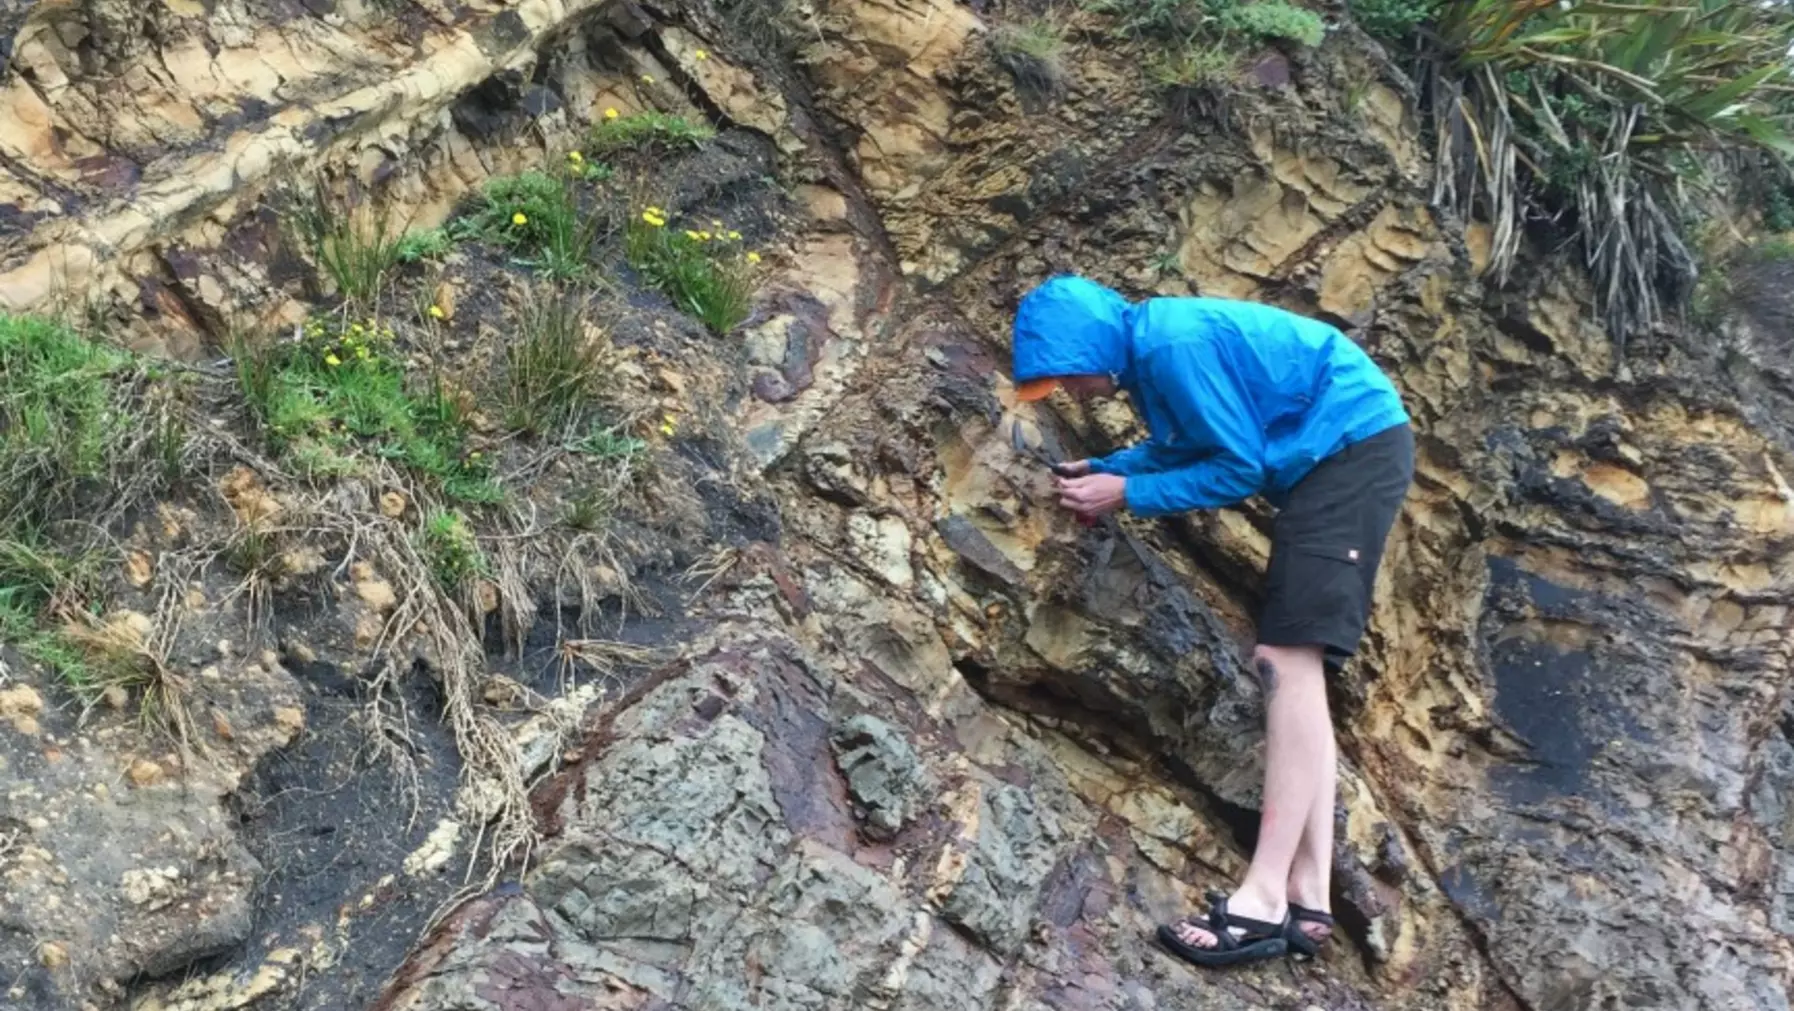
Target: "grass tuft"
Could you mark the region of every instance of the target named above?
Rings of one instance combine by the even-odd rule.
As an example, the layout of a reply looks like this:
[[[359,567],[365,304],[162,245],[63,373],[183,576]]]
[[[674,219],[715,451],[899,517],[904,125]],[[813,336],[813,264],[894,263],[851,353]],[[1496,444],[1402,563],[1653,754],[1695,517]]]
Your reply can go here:
[[[1238,74],[1240,55],[1236,49],[1222,41],[1204,45],[1194,43],[1154,54],[1147,63],[1147,72],[1150,79],[1161,87],[1180,88],[1218,89],[1232,83]]]
[[[717,335],[727,334],[746,321],[751,311],[758,254],[739,249],[740,233],[715,230],[692,230],[672,226],[659,208],[649,207],[631,220],[626,232],[626,259],[650,285],[667,295],[681,309],[700,320]]]
[[[554,173],[535,171],[490,180],[484,189],[482,206],[461,226],[467,232],[522,254],[525,262],[547,277],[559,280],[578,279],[588,271],[590,253],[603,221],[599,215],[582,211],[579,188],[586,169],[576,176],[570,169]]]
[[[313,319],[306,324],[299,340],[261,348],[237,345],[237,372],[246,398],[273,446],[313,479],[356,473],[364,453],[393,459],[409,466],[451,499],[489,504],[503,497],[482,454],[469,446],[468,429],[461,405],[439,382],[418,390],[408,379],[392,349],[393,334],[377,320]]]
[[[990,34],[991,51],[998,64],[1011,74],[1018,86],[1042,95],[1056,96],[1064,92],[1065,78],[1063,55],[1066,44],[1065,30],[1058,21],[1046,17],[1041,17],[1017,24],[1001,25]]]
[[[114,476],[124,447],[141,428],[125,387],[136,376],[131,357],[124,352],[86,339],[60,323],[44,319],[0,314],[0,537],[38,528],[55,515],[71,512],[79,495]]]
[[[429,260],[438,260],[448,255],[454,249],[454,242],[445,229],[437,228],[420,231],[408,232],[399,239],[395,247],[394,257],[397,262],[408,264]]]
[[[590,132],[588,146],[593,154],[603,156],[629,151],[669,151],[681,148],[695,148],[714,136],[714,131],[709,125],[695,122],[683,116],[654,112],[610,116],[608,109],[606,116],[597,121]]]
[[[464,598],[477,581],[490,576],[490,565],[464,516],[454,511],[434,511],[426,517],[419,534],[419,550],[438,586],[451,597]]]
[[[532,290],[526,297],[518,318],[516,336],[505,346],[505,407],[507,424],[515,430],[535,434],[564,431],[581,419],[602,384],[608,346],[586,323],[591,300],[581,294]]]
[[[358,305],[371,304],[381,289],[387,271],[398,261],[403,239],[392,231],[385,210],[374,211],[357,200],[332,197],[322,180],[317,180],[307,189],[287,197],[286,218],[299,234],[314,262],[344,300]]]

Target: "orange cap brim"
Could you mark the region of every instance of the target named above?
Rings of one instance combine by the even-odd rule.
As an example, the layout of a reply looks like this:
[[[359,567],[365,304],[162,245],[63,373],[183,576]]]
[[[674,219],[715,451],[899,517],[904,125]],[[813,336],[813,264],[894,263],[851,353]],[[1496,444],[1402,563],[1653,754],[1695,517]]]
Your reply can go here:
[[[1017,388],[1016,394],[1018,401],[1025,402],[1037,401],[1046,397],[1059,387],[1059,382],[1058,378],[1044,378],[1022,383]]]

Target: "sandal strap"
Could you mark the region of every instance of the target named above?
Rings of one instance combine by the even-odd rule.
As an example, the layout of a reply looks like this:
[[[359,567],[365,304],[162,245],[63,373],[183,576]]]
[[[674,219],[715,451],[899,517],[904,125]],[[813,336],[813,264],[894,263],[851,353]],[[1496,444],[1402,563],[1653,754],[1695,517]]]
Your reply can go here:
[[[1203,928],[1216,938],[1216,950],[1232,951],[1252,942],[1284,936],[1287,921],[1275,923],[1231,914],[1227,911],[1228,896],[1209,891],[1210,910],[1205,918],[1192,914],[1184,922]],[[1233,927],[1244,931],[1239,937],[1234,934]]]
[[[1289,907],[1291,920],[1308,922],[1331,927],[1335,925],[1334,917],[1326,912],[1291,903]]]

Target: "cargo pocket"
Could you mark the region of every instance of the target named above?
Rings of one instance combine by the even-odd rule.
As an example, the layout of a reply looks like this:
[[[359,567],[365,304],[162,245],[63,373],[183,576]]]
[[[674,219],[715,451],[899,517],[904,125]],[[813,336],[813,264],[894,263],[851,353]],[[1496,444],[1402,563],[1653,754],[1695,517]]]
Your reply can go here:
[[[1363,607],[1362,552],[1357,549],[1303,545],[1290,547],[1284,592],[1288,595],[1292,609],[1300,614],[1305,625],[1350,628],[1360,622]]]

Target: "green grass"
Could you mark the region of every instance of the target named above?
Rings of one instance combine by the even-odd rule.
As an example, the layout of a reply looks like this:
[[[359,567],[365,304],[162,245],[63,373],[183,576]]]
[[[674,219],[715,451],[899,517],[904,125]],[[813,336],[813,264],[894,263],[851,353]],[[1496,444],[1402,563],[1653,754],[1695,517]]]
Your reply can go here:
[[[635,478],[638,466],[648,447],[645,441],[622,434],[616,427],[593,427],[587,434],[566,446],[571,452],[590,457],[596,462],[608,465],[590,485],[574,495],[567,505],[562,518],[565,525],[577,531],[590,532],[602,529],[614,510],[620,494]]]
[[[1773,232],[1787,232],[1794,231],[1794,183],[1784,183],[1770,189],[1763,200],[1763,226]]]
[[[727,334],[743,323],[750,314],[754,291],[756,254],[741,251],[737,234],[679,228],[651,207],[630,220],[626,233],[626,258],[651,286],[667,295],[679,308],[700,320],[717,335]]]
[[[1246,37],[1257,41],[1277,39],[1292,41],[1310,47],[1318,46],[1324,38],[1324,26],[1319,16],[1312,11],[1277,0],[1261,0],[1254,2],[1207,0],[1207,5],[1223,32]]]
[[[1193,43],[1155,53],[1147,62],[1147,75],[1154,83],[1167,88],[1219,88],[1230,84],[1237,75],[1241,56],[1238,50],[1223,41],[1205,44]]]
[[[683,116],[653,112],[599,118],[591,129],[587,145],[591,153],[602,157],[621,152],[652,150],[668,151],[680,148],[694,148],[713,137],[715,132],[709,125],[695,122]]]
[[[408,378],[391,350],[392,333],[373,320],[314,319],[306,325],[303,341],[260,349],[237,347],[237,369],[244,394],[273,446],[313,478],[324,478],[359,472],[362,461],[371,456],[396,460],[431,482],[444,495],[463,502],[488,503],[502,500],[502,490],[493,482],[489,463],[469,446],[467,425],[457,402],[439,383],[420,388]]]
[[[567,446],[570,451],[584,455],[589,455],[604,461],[630,461],[645,451],[648,445],[643,440],[623,435],[613,428],[597,428]]]
[[[573,280],[588,273],[590,253],[602,222],[599,215],[582,211],[579,188],[587,169],[576,175],[570,169],[553,172],[532,171],[490,180],[484,188],[481,205],[461,226],[461,230],[520,253],[523,261],[545,276],[559,280]]]
[[[0,537],[10,537],[22,530],[33,530],[54,517],[74,511],[79,496],[117,478],[129,446],[147,426],[130,388],[142,377],[129,354],[82,337],[63,324],[40,318],[0,314]]]
[[[454,511],[434,511],[426,517],[419,533],[419,549],[430,568],[432,576],[443,590],[451,594],[462,594],[469,590],[477,580],[490,576],[490,566],[464,516]]]
[[[379,295],[387,271],[397,262],[404,239],[391,228],[385,211],[374,211],[356,201],[340,199],[331,195],[320,180],[305,191],[287,198],[284,217],[303,242],[315,264],[344,300],[366,305]]]
[[[1063,52],[1066,46],[1065,30],[1058,21],[1044,16],[1024,22],[998,26],[990,35],[991,51],[999,65],[1009,72],[1020,86],[1042,94],[1057,95],[1064,90]]]
[[[29,659],[42,664],[72,688],[80,690],[89,689],[100,679],[90,665],[84,650],[60,631],[43,628],[40,617],[40,606],[22,587],[0,586],[0,642],[8,643]]]
[[[1447,0],[1350,0],[1349,8],[1356,21],[1367,33],[1387,41],[1401,41],[1412,35],[1419,26],[1433,19]]]
[[[0,313],[0,637],[54,670],[77,689],[100,684],[96,666],[76,643],[44,626],[82,612],[103,595],[105,557],[96,548],[106,533],[94,525],[179,467],[178,426],[168,414],[155,411],[163,391],[148,384],[150,373],[128,353],[92,340],[59,321]]]
[[[507,424],[514,430],[535,434],[564,431],[588,411],[603,382],[606,346],[587,332],[586,321],[589,299],[574,293],[532,291],[521,308],[513,337],[504,346],[504,400]]]
[[[1314,12],[1283,0],[1085,0],[1088,8],[1115,17],[1119,30],[1132,38],[1153,40],[1173,46],[1213,44],[1222,39],[1237,45],[1282,38],[1310,46],[1318,45],[1324,36],[1324,24]]]
[[[438,228],[420,231],[408,232],[399,239],[395,248],[394,257],[397,262],[409,264],[429,260],[441,259],[453,250],[454,242],[445,229]]]
[[[1219,91],[1234,83],[1241,60],[1252,48],[1277,39],[1306,46],[1318,46],[1324,37],[1324,24],[1314,12],[1283,0],[1083,0],[1089,9],[1109,15],[1122,35],[1151,46],[1143,66],[1149,81],[1176,92],[1191,89]]]
[[[573,530],[586,533],[595,532],[602,529],[607,525],[611,512],[611,505],[607,497],[595,491],[587,491],[574,497],[568,504],[562,518],[563,524]]]

